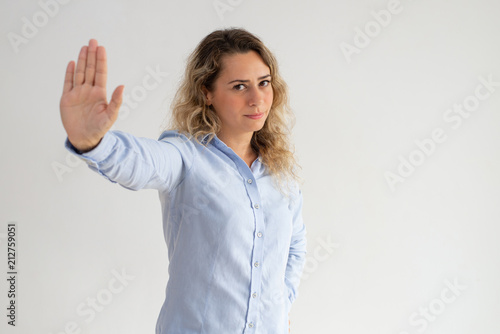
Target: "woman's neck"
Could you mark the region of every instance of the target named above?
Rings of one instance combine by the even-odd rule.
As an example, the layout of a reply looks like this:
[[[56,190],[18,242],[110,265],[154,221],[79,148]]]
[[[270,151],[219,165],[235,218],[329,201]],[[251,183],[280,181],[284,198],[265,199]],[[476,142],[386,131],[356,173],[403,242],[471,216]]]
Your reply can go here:
[[[246,162],[249,168],[253,162],[257,157],[258,155],[253,149],[251,145],[251,141],[253,133],[244,134],[237,136],[229,136],[221,131],[216,136],[222,141],[236,153],[240,158]]]

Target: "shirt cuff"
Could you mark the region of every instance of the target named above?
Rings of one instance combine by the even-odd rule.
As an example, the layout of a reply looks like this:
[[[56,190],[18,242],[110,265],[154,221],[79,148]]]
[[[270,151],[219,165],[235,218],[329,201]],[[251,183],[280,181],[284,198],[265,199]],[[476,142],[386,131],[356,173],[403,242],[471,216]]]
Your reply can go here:
[[[66,149],[75,155],[86,161],[90,165],[97,167],[98,163],[103,161],[108,157],[112,150],[117,140],[114,134],[108,131],[104,136],[99,144],[93,149],[87,152],[83,153],[79,153],[76,149],[71,143],[68,138],[66,138],[65,145]]]

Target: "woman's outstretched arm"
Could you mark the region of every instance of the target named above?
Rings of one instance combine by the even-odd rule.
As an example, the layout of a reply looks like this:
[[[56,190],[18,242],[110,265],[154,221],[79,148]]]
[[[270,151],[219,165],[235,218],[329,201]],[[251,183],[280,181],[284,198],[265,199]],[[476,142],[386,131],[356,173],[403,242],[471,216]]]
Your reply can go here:
[[[74,61],[69,62],[66,71],[63,93],[60,103],[60,109],[62,122],[67,134],[66,146],[70,152],[78,156],[86,162],[90,168],[110,180],[130,189],[136,190],[144,188],[153,188],[167,191],[173,189],[181,181],[192,164],[193,156],[192,144],[173,131],[166,131],[159,141],[147,138],[139,138],[125,132],[109,130],[116,120],[123,96],[123,85],[117,87],[112,95],[111,102],[107,103],[106,93],[107,67],[106,51],[103,46],[98,46],[96,39],[91,39],[88,46],[83,46],[80,52],[76,69]]]

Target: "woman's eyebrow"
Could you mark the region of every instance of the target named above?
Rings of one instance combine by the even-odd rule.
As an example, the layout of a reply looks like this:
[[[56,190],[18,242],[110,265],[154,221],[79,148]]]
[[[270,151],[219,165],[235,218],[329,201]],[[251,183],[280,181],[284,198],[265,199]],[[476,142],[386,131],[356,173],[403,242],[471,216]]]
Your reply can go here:
[[[245,80],[238,79],[234,80],[226,84],[230,84],[236,82],[249,82],[249,80]],[[266,74],[268,75],[265,75],[261,77],[258,78],[258,80],[261,80],[265,78],[270,77],[270,74]]]

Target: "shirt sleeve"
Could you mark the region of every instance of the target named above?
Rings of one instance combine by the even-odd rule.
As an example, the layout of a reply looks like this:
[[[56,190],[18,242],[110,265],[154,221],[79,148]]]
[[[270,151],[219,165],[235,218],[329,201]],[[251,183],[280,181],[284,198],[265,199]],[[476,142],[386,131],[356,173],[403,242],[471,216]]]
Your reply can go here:
[[[192,166],[195,152],[193,145],[185,136],[173,131],[164,131],[158,140],[147,138],[140,138],[121,131],[108,131],[102,139],[98,146],[91,151],[79,154],[67,138],[65,144],[68,150],[85,161],[90,168],[114,183],[118,183],[125,188],[132,190],[147,189],[157,189],[163,191],[170,191],[180,184]]]
[[[288,297],[290,305],[294,302],[298,295],[298,288],[305,262],[306,248],[306,228],[302,216],[302,208],[303,200],[301,191],[299,188],[298,193],[291,204],[293,216],[293,228],[287,265],[285,273],[285,281],[288,291]]]

